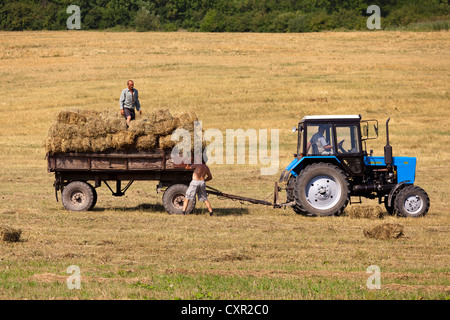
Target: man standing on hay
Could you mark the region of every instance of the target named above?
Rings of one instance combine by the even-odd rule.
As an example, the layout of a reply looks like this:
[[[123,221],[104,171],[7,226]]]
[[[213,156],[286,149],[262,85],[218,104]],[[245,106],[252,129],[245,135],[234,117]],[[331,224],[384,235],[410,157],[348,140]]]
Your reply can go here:
[[[213,216],[213,213],[211,205],[207,198],[206,186],[206,182],[212,180],[212,175],[210,170],[203,159],[201,164],[189,164],[185,167],[187,170],[194,169],[192,180],[186,193],[183,205],[183,214],[186,214],[186,210],[188,206],[189,202],[194,200],[196,193],[199,201],[204,201],[207,208],[211,216]]]
[[[122,91],[119,102],[120,102],[120,107],[121,113],[125,118],[127,122],[127,125],[129,125],[130,121],[135,120],[135,109],[140,112],[140,115],[142,115],[141,107],[138,96],[138,90],[134,88],[134,83],[132,80],[128,80],[127,84],[127,88]]]

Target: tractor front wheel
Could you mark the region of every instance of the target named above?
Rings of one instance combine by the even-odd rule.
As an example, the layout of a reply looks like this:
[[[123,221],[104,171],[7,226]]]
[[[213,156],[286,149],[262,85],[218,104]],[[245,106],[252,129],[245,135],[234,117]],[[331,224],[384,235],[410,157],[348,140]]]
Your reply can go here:
[[[295,190],[295,199],[297,211],[307,215],[324,216],[339,215],[345,208],[349,202],[350,194],[349,184],[346,176],[340,168],[330,163],[316,163],[305,167],[296,179]]]
[[[394,203],[394,207],[396,212],[399,216],[406,217],[421,217],[425,215],[429,210],[430,202],[429,198],[426,192],[421,188],[414,185],[410,185],[400,190],[395,199]]]

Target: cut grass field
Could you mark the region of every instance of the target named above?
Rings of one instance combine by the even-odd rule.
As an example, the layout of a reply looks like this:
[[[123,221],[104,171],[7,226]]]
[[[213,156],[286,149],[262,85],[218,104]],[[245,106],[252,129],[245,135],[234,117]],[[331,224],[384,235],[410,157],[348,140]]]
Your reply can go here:
[[[0,242],[0,299],[448,299],[450,290],[449,249],[449,163],[450,158],[449,57],[450,41],[449,32],[359,32],[300,34],[206,34],[200,33],[0,32],[1,105],[4,113],[0,120],[0,224],[23,230],[20,242]],[[194,214],[185,217],[168,215],[162,208],[162,195],[156,193],[156,182],[136,182],[123,198],[114,198],[103,185],[99,190],[98,202],[93,212],[67,212],[55,199],[52,174],[46,172],[44,141],[49,127],[59,111],[69,108],[102,110],[118,108],[118,98],[128,79],[134,79],[144,112],[167,107],[173,112],[194,111],[203,122],[203,129],[280,129],[280,172],[291,160],[296,148],[296,135],[289,130],[304,116],[315,114],[360,114],[367,119],[374,118],[380,120],[380,137],[367,143],[376,155],[382,155],[385,142],[384,122],[390,116],[390,137],[395,155],[418,157],[416,183],[427,191],[431,200],[430,212],[424,218],[408,219],[386,216],[382,219],[356,219],[347,213],[340,217],[312,218],[297,215],[292,211],[210,198],[216,216],[209,217],[203,204],[198,204]],[[278,175],[260,176],[260,165],[211,165],[214,178],[210,185],[228,193],[269,200]],[[404,237],[392,240],[365,238],[363,230],[386,222],[403,224]],[[381,290],[368,289],[366,269],[372,265],[380,266]],[[70,264],[80,266],[81,289],[69,290],[66,284]],[[364,205],[378,205],[376,200],[363,200]]]

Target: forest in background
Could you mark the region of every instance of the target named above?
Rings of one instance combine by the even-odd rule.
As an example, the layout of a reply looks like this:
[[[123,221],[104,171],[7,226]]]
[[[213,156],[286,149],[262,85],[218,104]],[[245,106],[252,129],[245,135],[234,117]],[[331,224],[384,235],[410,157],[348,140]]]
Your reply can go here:
[[[424,0],[420,1],[410,0],[345,0],[341,1],[331,0],[155,0],[151,1],[139,0],[21,0],[17,1],[5,0],[0,5],[0,29],[9,31],[30,30],[67,30],[67,19],[72,15],[66,11],[71,4],[79,6],[81,13],[81,29],[86,30],[135,31],[177,31],[181,30],[207,32],[316,32],[324,30],[367,30],[366,22],[371,14],[366,12],[369,5],[377,5],[381,10],[381,29],[390,30],[402,29],[407,30],[431,31],[448,30],[450,13],[449,0]]]

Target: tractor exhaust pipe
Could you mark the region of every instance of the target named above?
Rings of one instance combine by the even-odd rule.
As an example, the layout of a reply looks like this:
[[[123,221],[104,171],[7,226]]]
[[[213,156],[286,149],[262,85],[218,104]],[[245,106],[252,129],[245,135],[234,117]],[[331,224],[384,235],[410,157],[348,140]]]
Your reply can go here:
[[[389,167],[391,167],[393,162],[393,159],[392,148],[389,143],[389,131],[388,124],[390,120],[390,118],[388,118],[388,120],[386,122],[386,138],[387,140],[386,145],[384,148],[384,154],[385,164]]]

